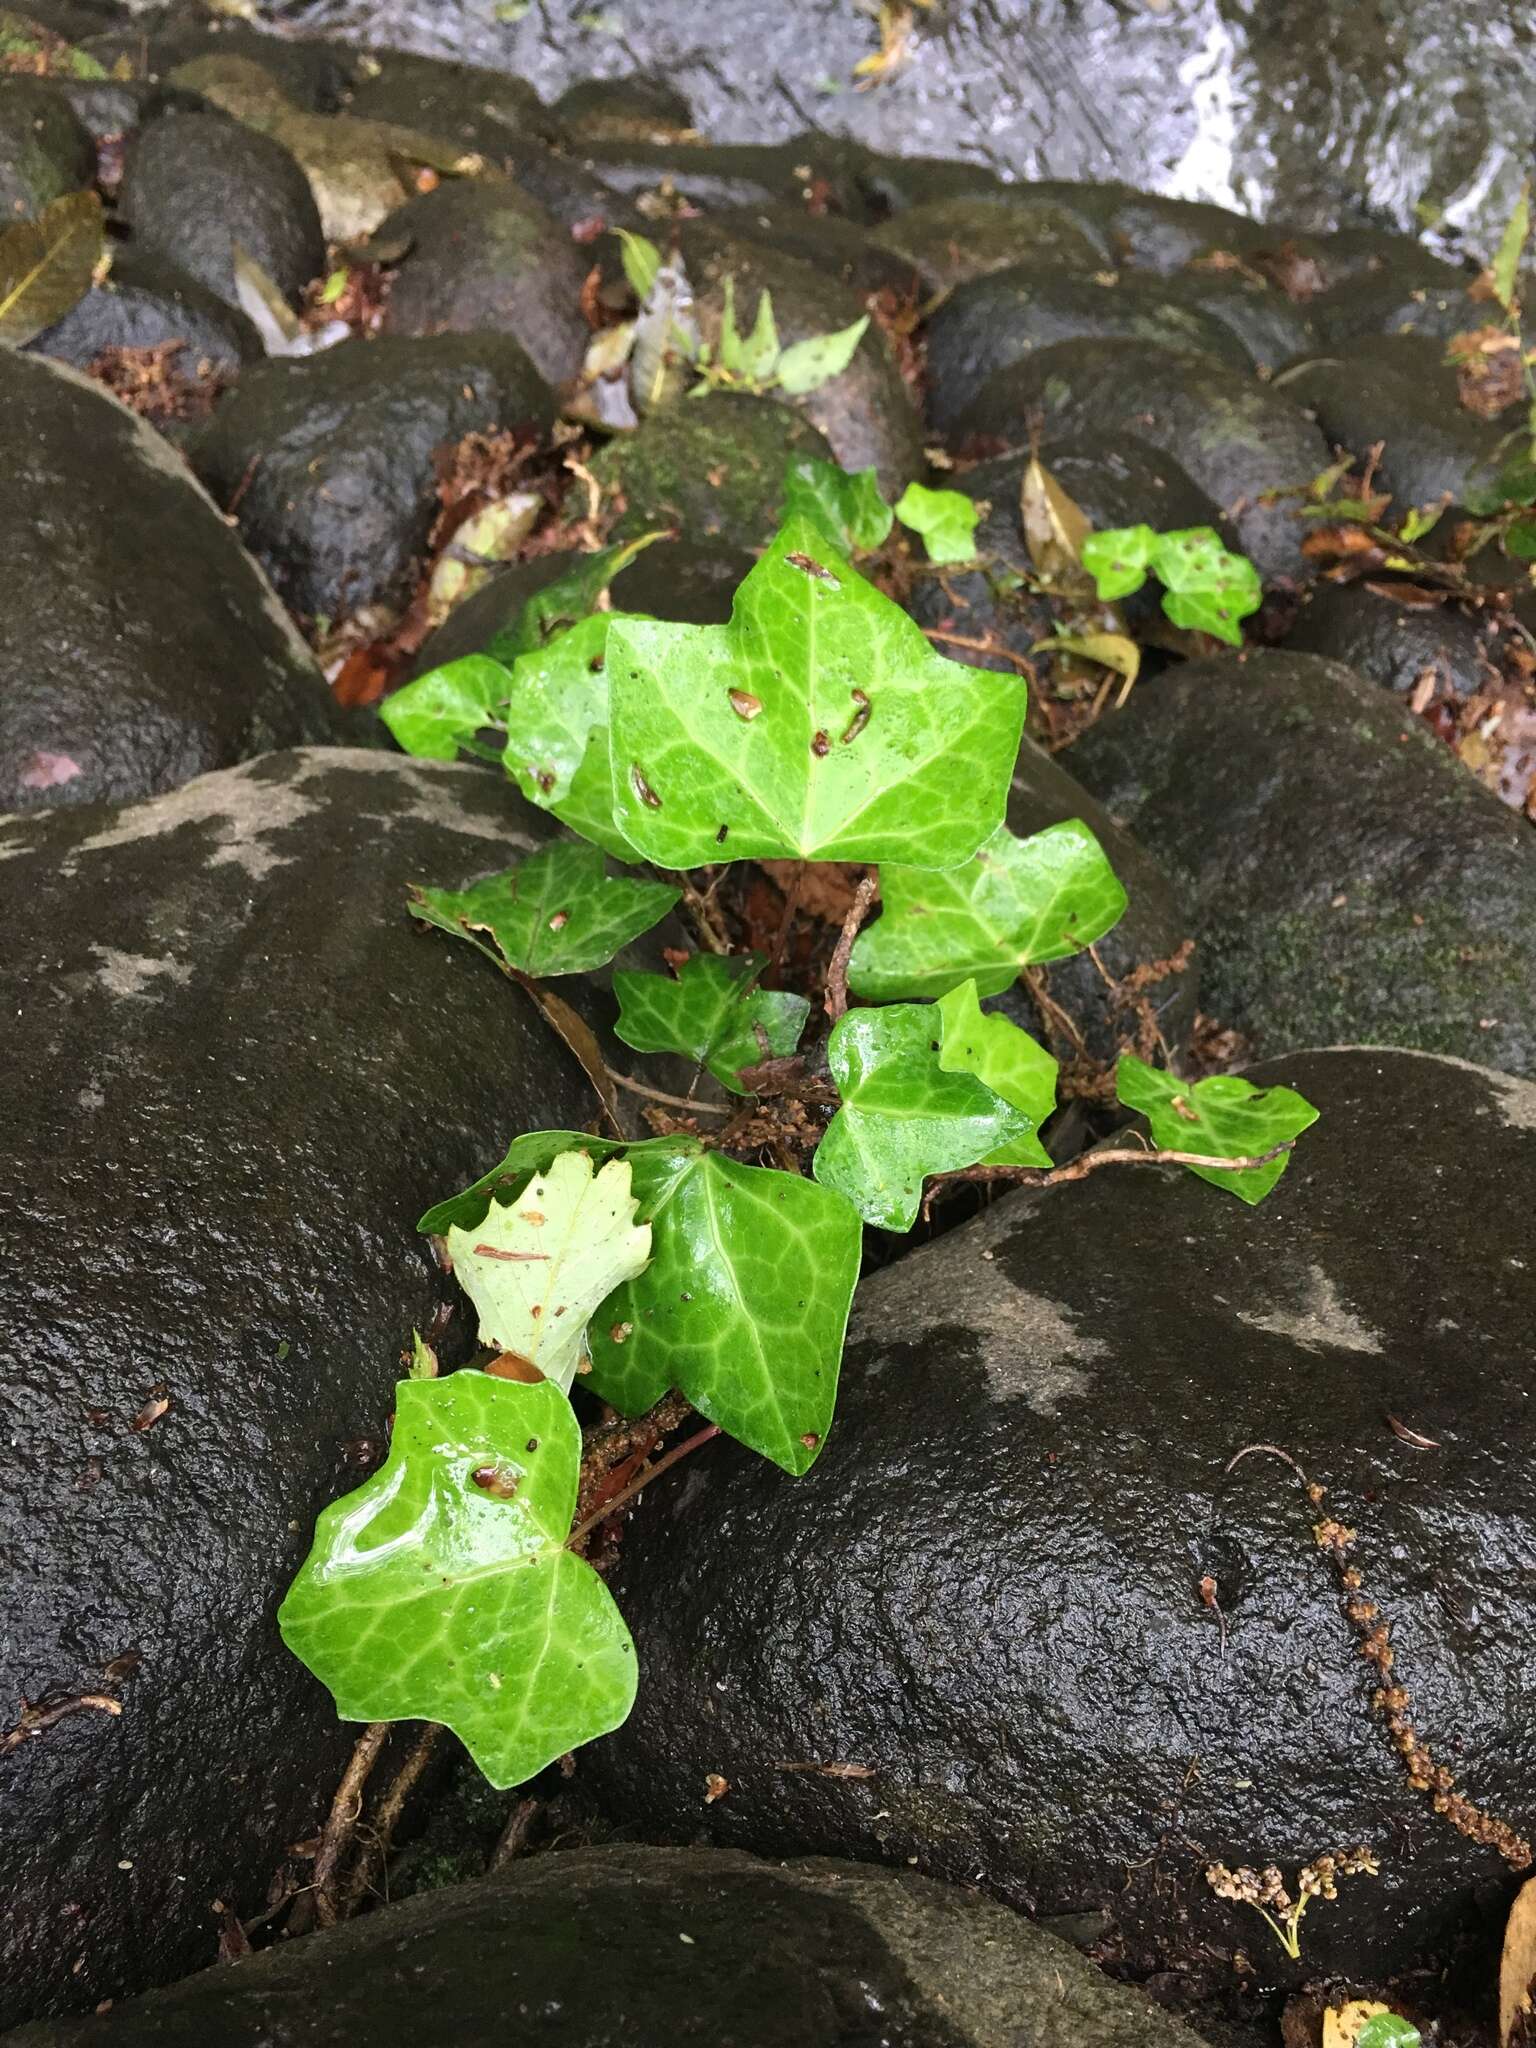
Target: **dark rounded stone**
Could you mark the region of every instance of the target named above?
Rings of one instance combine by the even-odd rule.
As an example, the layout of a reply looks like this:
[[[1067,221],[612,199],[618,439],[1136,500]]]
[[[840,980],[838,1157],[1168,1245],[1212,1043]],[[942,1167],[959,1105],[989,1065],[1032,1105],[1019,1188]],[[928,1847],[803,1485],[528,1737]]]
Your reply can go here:
[[[618,540],[669,527],[695,543],[716,539],[742,550],[763,546],[779,524],[786,469],[795,458],[833,459],[827,441],[802,413],[768,399],[719,391],[697,401],[684,398],[647,416],[637,431],[611,440],[592,460],[592,471],[605,492],[621,492],[626,507],[613,531]]]
[[[1320,655],[1339,662],[1372,681],[1406,696],[1428,675],[1458,698],[1468,697],[1495,677],[1501,646],[1496,621],[1479,622],[1451,605],[1426,605],[1396,599],[1383,589],[1321,582],[1314,587],[1286,637],[1286,649]]]
[[[733,277],[739,321],[750,324],[762,290],[770,290],[779,337],[784,346],[844,329],[868,312],[863,300],[821,269],[765,245],[733,239],[704,218],[681,223],[681,247],[705,339],[716,339],[725,275]],[[789,401],[824,435],[838,461],[850,471],[874,466],[886,495],[892,499],[925,470],[921,418],[884,335],[872,321],[847,369],[811,393]]]
[[[325,245],[316,204],[303,169],[280,143],[216,112],[196,114],[166,113],[138,131],[130,144],[118,197],[119,211],[138,246],[156,251],[202,282],[228,303],[239,306],[234,274],[234,247],[238,243],[295,306],[305,286],[325,268]]]
[[[719,2048],[1047,2048],[1199,2048],[1194,2036],[1139,1994],[1108,1981],[1062,1941],[973,1894],[900,1873],[819,1859],[777,1866],[727,1852],[611,1846],[521,1861],[499,1879],[430,1894],[114,2010],[104,2022],[41,2024],[15,2034],[12,2048],[66,2048],[92,2040],[117,2048],[153,2042],[160,2048],[270,2048],[322,2048],[342,2038],[356,2048],[387,2048],[406,2034],[420,2048],[488,2048],[514,2027],[519,2039],[569,2048],[670,2048],[689,2040]]]
[[[1179,272],[1195,260],[1213,253],[1247,256],[1274,246],[1278,231],[1215,204],[1140,191],[1122,183],[1041,180],[1020,189],[1063,206],[1103,238],[1110,261],[1167,275]]]
[[[563,383],[579,374],[591,332],[580,308],[580,294],[591,262],[562,225],[512,183],[466,179],[448,179],[432,191],[409,200],[386,219],[376,233],[381,245],[408,242],[407,252],[395,271],[385,310],[384,332],[405,335],[489,332],[512,334],[549,384]]]
[[[913,263],[870,237],[862,226],[840,214],[809,214],[802,203],[793,200],[714,212],[712,222],[721,231],[739,240],[761,243],[815,267],[862,294],[886,289],[907,297],[919,282]]]
[[[1379,358],[1362,342],[1337,355],[1318,356],[1287,368],[1275,381],[1275,388],[1314,418],[1329,442],[1362,462],[1379,444],[1381,451],[1375,470],[1379,487],[1391,495],[1398,515],[1447,500],[1460,502],[1475,486],[1489,484],[1499,471],[1505,431],[1497,421],[1480,421],[1413,371]]]
[[[1037,271],[1061,268],[1084,271],[1103,269],[1109,260],[1104,241],[1087,231],[1072,213],[1047,199],[1004,192],[997,195],[958,196],[908,207],[872,233],[871,239],[916,266],[930,292],[1023,265]]]
[[[264,578],[165,441],[90,382],[35,355],[0,349],[0,412],[26,425],[0,490],[0,553],[7,565],[8,600],[0,614],[0,812],[147,796],[269,748],[329,738],[333,713],[325,683]]]
[[[1440,341],[1486,324],[1490,307],[1467,297],[1473,278],[1413,243],[1403,239],[1358,275],[1333,285],[1313,299],[1308,309],[1323,343],[1333,347],[1359,336],[1376,333],[1418,333]]]
[[[576,81],[554,103],[553,112],[573,133],[583,137],[599,135],[642,135],[650,132],[688,130],[692,125],[692,112],[687,98],[662,77],[633,75],[619,78],[590,78]]]
[[[118,145],[147,119],[169,111],[192,113],[206,110],[198,96],[142,78],[110,78],[89,80],[59,79],[52,86],[93,139],[99,153],[106,145]]]
[[[1247,349],[1225,321],[1171,298],[1159,281],[1127,273],[1056,271],[1027,261],[963,281],[940,304],[926,324],[929,416],[941,432],[951,429],[993,373],[1042,349],[1066,342],[1114,337],[1209,355],[1245,375],[1253,365]]]
[[[431,527],[435,503],[434,454],[474,431],[548,427],[553,413],[550,392],[511,336],[483,334],[345,341],[313,357],[274,359],[251,369],[189,446],[189,459],[220,503],[233,506],[242,534],[293,611],[342,617],[365,604],[404,596]]]
[[[1262,503],[1262,493],[1294,490],[1324,470],[1330,458],[1327,442],[1299,406],[1254,378],[1246,378],[1210,357],[1112,339],[1061,344],[995,372],[957,423],[955,434],[999,437],[1014,447],[1027,448],[1035,430],[1053,437],[1088,431],[1131,434],[1171,455],[1213,501],[1231,512],[1243,548],[1265,577],[1307,581],[1312,572],[1300,549],[1302,529],[1289,502]]]
[[[859,1290],[835,1427],[813,1472],[792,1483],[733,1445],[712,1446],[646,1491],[611,1584],[635,1635],[644,1676],[634,1715],[585,1762],[599,1796],[633,1825],[778,1853],[850,1853],[982,1885],[1032,1913],[1102,1913],[1119,1966],[1229,1983],[1238,1950],[1261,1983],[1384,1979],[1498,1919],[1514,1883],[1498,1853],[1464,1838],[1415,1790],[1371,1700],[1376,1684],[1313,1526],[1330,1515],[1356,1534],[1350,1560],[1388,1627],[1414,1728],[1468,1797],[1526,1835],[1536,1812],[1536,1717],[1530,1713],[1533,1582],[1516,1564],[1536,1543],[1536,1481],[1523,1451],[1531,1287],[1527,1220],[1536,1197],[1536,1089],[1472,1066],[1378,1049],[1291,1054],[1252,1071],[1255,1081],[1298,1087],[1322,1112],[1264,1206],[1252,1210],[1176,1168],[1099,1172],[1083,1185],[1015,1196],[877,1274]],[[1338,1902],[1313,1901],[1293,1967],[1250,1909],[1213,1896],[1206,1864],[1297,1867],[1360,1842],[1379,1857],[1379,1876],[1340,1881]],[[794,1761],[858,1763],[869,1778],[783,1771]],[[698,1788],[710,1772],[729,1780],[730,1796],[704,1807]],[[1315,1505],[1294,1467],[1327,1490]]]
[[[1206,1006],[1268,1051],[1289,1044],[1365,1041],[1488,1060],[1513,1073],[1536,1076],[1536,836],[1395,698],[1335,662],[1285,651],[1191,663],[1165,676],[1085,734],[1072,749],[1073,770],[1163,863],[1180,889],[1203,945]]]
[[[878,154],[848,142],[847,147],[860,149],[857,176],[860,188],[876,217],[882,219],[915,206],[961,198],[986,196],[1001,197],[1021,189],[1005,183],[993,169],[982,163],[921,154]]]
[[[52,83],[28,77],[0,76],[0,229],[17,220],[35,218],[52,200],[94,184],[97,154],[91,138]]]
[[[347,94],[346,111],[356,116],[441,134],[465,148],[480,148],[483,140],[526,132],[551,133],[559,126],[529,83],[505,72],[398,49],[379,49],[368,52],[366,72]]]
[[[1280,289],[1243,270],[1194,268],[1161,278],[1160,291],[1166,304],[1180,307],[1227,328],[1242,345],[1249,362],[1261,371],[1270,372],[1317,345],[1310,313]]]
[[[417,880],[460,886],[547,840],[552,826],[499,777],[385,754],[329,748],[268,755],[136,807],[64,811],[0,826],[8,931],[0,973],[11,1060],[29,1077],[3,1122],[9,1253],[0,1282],[6,1323],[27,1329],[25,1365],[0,1388],[9,1467],[1,1524],[9,1695],[43,1704],[104,1690],[122,1700],[121,1718],[79,1711],[10,1755],[0,1779],[0,1827],[9,1846],[0,1888],[0,2024],[119,1997],[213,1959],[212,1898],[256,1912],[292,1844],[315,1832],[357,1733],[278,1639],[273,1612],[305,1552],[316,1510],[358,1482],[359,1440],[380,1444],[411,1327],[429,1330],[449,1290],[413,1225],[424,1206],[475,1176],[517,1130],[587,1121],[595,1106],[586,1076],[535,1011],[468,949],[411,928],[404,889]],[[602,1029],[608,997],[569,978],[560,993]],[[149,1427],[134,1420],[157,1387],[170,1405]]]
[[[244,363],[265,358],[260,336],[247,318],[212,291],[154,251],[123,250],[105,283],[92,287],[64,318],[34,338],[28,348],[85,370],[104,350],[153,348],[172,341],[183,345],[177,364],[184,374],[197,375],[204,369],[234,375]]]
[[[343,44],[312,36],[275,35],[250,22],[234,19],[181,19],[170,8],[86,39],[85,48],[108,69],[125,60],[135,75],[158,83],[181,65],[207,58],[244,59],[260,65],[293,104],[311,112],[335,113],[345,102],[364,66],[377,60]]]

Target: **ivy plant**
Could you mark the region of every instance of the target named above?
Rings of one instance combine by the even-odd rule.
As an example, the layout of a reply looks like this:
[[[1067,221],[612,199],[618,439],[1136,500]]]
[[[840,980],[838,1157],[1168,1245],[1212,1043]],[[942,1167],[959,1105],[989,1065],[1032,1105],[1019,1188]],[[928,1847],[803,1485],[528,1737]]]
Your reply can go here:
[[[573,1529],[582,1447],[573,1391],[640,1418],[677,1393],[712,1425],[794,1477],[811,1469],[833,1428],[839,1367],[866,1226],[908,1231],[940,1175],[1049,1176],[1058,1066],[1044,1044],[990,1004],[1029,969],[1076,954],[1114,929],[1127,901],[1101,846],[1079,819],[1021,837],[1005,821],[1026,704],[1017,678],[952,663],[849,557],[883,546],[894,521],[873,476],[797,462],[786,477],[784,523],[736,593],[729,624],[698,627],[603,608],[633,549],[596,552],[522,608],[484,652],[435,670],[389,699],[382,715],[407,752],[497,762],[526,799],[571,830],[498,873],[415,885],[413,915],[474,946],[551,1011],[545,979],[600,970],[685,902],[708,948],[665,947],[668,972],[626,961],[612,973],[620,1044],[691,1061],[699,1094],[658,1096],[657,1135],[635,1140],[560,1129],[520,1133],[490,1170],[419,1219],[468,1299],[480,1361],[444,1377],[418,1338],[383,1468],[325,1513],[279,1618],[287,1641],[355,1720],[431,1717],[455,1729],[495,1784],[514,1784],[624,1718],[636,1684],[634,1650],[602,1581],[580,1554],[594,1518]],[[1315,1111],[1295,1092],[1222,1075],[1192,1084],[1125,1054],[1117,1072],[1120,1103],[1147,1117],[1154,1144],[1247,1203],[1268,1195]],[[819,861],[866,869],[818,1006],[789,972],[795,893]],[[790,862],[783,924],[773,955],[725,940],[705,912],[727,869],[744,861]],[[972,544],[974,521],[938,493],[905,497],[896,509],[938,558]],[[734,375],[757,375],[773,335],[766,294],[745,337],[730,319]],[[629,236],[623,254],[638,298],[659,292],[666,267],[652,245]],[[799,1091],[787,1121],[767,1117],[771,1086]],[[1132,561],[1112,546],[1099,565],[1124,580]],[[855,938],[879,882],[880,912]],[[597,1041],[582,1063],[601,1082]]]
[[[1171,623],[1182,628],[1206,632],[1234,646],[1242,646],[1241,620],[1259,609],[1263,593],[1259,573],[1247,557],[1228,551],[1214,530],[1206,527],[1160,533],[1146,524],[1097,532],[1083,538],[1080,552],[1083,566],[1094,576],[1098,599],[1107,603],[1140,590],[1150,572],[1164,584],[1163,609]]]

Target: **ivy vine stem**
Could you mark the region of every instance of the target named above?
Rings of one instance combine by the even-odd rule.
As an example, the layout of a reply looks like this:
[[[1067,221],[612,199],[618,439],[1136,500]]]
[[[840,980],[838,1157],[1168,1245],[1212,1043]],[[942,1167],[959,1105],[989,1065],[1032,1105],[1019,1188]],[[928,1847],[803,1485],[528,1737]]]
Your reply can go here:
[[[939,1184],[968,1181],[1001,1181],[1028,1187],[1047,1187],[1083,1179],[1103,1167],[1114,1165],[1175,1165],[1233,1172],[1252,1170],[1268,1164],[1294,1149],[1295,1139],[1286,1139],[1260,1154],[1235,1157],[1204,1154],[1168,1148],[1110,1148],[1089,1152],[1065,1165],[1048,1169],[1003,1165],[977,1165],[931,1177],[930,1196]]]
[[[719,1425],[711,1422],[647,1467],[618,1493],[599,1507],[574,1529],[567,1541],[566,1548],[579,1551],[588,1537],[669,1468],[720,1433]]]

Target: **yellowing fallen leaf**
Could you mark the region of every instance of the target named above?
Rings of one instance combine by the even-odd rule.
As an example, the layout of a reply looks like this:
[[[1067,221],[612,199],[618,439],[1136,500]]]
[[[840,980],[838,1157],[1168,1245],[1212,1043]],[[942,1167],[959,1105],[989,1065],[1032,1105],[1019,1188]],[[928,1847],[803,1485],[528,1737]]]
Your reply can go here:
[[[1036,457],[1030,458],[1021,483],[1021,525],[1030,560],[1043,578],[1059,584],[1069,584],[1075,579],[1089,585],[1081,563],[1081,546],[1092,530],[1088,517]]]
[[[1500,1969],[1500,2048],[1510,2048],[1518,2015],[1531,2013],[1533,2008],[1532,1988],[1536,1981],[1536,1878],[1525,1884],[1517,1895],[1507,1923]]]

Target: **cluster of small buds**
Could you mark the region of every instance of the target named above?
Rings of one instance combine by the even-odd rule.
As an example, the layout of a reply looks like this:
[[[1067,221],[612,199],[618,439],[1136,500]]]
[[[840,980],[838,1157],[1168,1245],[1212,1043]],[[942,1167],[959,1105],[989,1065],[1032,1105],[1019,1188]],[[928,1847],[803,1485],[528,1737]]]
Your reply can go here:
[[[1291,1913],[1293,1902],[1285,1886],[1282,1872],[1276,1866],[1267,1866],[1261,1871],[1242,1865],[1236,1871],[1219,1862],[1208,1865],[1205,1873],[1208,1884],[1219,1897],[1284,1914]]]
[[[1302,1901],[1317,1895],[1330,1902],[1337,1899],[1337,1881],[1341,1878],[1358,1875],[1378,1875],[1379,1864],[1370,1850],[1362,1844],[1348,1849],[1319,1857],[1316,1861],[1303,1867],[1298,1876],[1298,1891]]]
[[[1285,1952],[1294,1959],[1300,1958],[1300,1922],[1312,1899],[1336,1900],[1338,1880],[1349,1876],[1379,1874],[1375,1855],[1362,1844],[1321,1855],[1298,1871],[1294,1900],[1278,1867],[1270,1865],[1258,1870],[1243,1865],[1235,1870],[1219,1862],[1206,1867],[1205,1878],[1217,1896],[1254,1907],[1264,1918]]]

